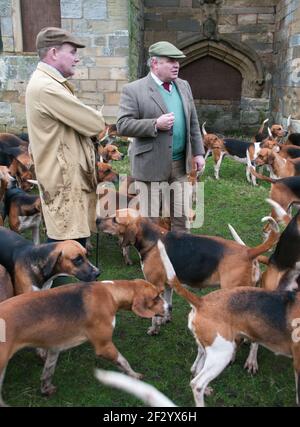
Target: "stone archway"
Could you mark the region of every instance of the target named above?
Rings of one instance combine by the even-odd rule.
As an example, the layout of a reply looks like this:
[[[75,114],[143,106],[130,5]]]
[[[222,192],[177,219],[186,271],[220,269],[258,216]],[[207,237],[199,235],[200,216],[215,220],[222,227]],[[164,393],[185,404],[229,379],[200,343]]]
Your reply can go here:
[[[201,39],[193,37],[178,46],[188,56],[181,62],[182,75],[184,79],[187,70],[195,70],[198,64],[201,71],[201,65],[210,59],[210,63],[220,63],[220,68],[231,70],[231,74],[240,74],[241,78],[240,99],[235,96],[228,96],[227,101],[222,94],[219,99],[216,93],[208,99],[199,99],[195,98],[200,120],[203,121],[203,117],[211,122],[211,127],[217,129],[218,131],[234,129],[238,129],[242,126],[246,130],[255,129],[264,114],[268,112],[269,104],[268,96],[264,92],[264,72],[261,60],[257,54],[250,47],[231,40],[225,37],[219,37],[216,39]],[[220,80],[219,85],[226,83],[226,77],[220,71],[219,76]],[[216,71],[213,77],[218,78]],[[233,91],[238,89],[232,87]]]
[[[243,79],[242,88],[242,97],[246,97],[257,98],[261,97],[264,86],[264,76],[263,67],[260,59],[256,52],[241,43],[235,42],[225,37],[223,37],[216,40],[207,40],[191,41],[186,45],[180,46],[181,50],[183,50],[187,57],[182,63],[181,66],[183,67],[197,59],[207,56],[211,56],[228,64],[237,69],[241,74]]]

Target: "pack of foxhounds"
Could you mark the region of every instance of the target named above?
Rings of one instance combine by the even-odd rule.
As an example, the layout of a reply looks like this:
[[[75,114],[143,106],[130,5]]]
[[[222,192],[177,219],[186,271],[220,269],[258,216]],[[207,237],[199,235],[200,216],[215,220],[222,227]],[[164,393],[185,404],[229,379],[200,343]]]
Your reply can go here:
[[[285,127],[276,123],[269,127],[266,119],[252,141],[238,140],[207,132],[205,122],[201,127],[207,157],[212,155],[215,179],[220,180],[222,160],[226,156],[245,164],[247,181],[255,186],[260,179],[271,184],[268,201],[271,211],[265,213],[262,242],[256,247],[247,247],[233,227],[229,225],[234,240],[215,236],[171,231],[168,218],[159,218],[155,221],[141,216],[132,177],[122,181],[112,163],[124,158],[117,145],[125,139],[117,135],[116,125],[107,125],[104,131],[94,138],[98,184],[97,193],[96,225],[99,232],[117,236],[126,264],[132,264],[128,249],[133,246],[139,254],[144,279],[97,281],[101,271],[88,260],[88,250],[75,241],[69,240],[56,243],[41,243],[40,236],[44,231],[40,197],[32,190],[37,184],[27,135],[0,134],[0,325],[0,406],[6,406],[2,391],[7,364],[16,352],[26,347],[34,348],[44,363],[41,379],[41,394],[49,396],[57,391],[52,381],[60,352],[77,346],[88,341],[93,345],[96,355],[116,364],[123,373],[95,370],[95,376],[101,383],[123,390],[136,396],[149,406],[177,406],[151,384],[141,381],[143,375],[135,371],[116,347],[112,339],[118,310],[128,310],[143,318],[151,319],[147,334],[158,335],[161,327],[172,320],[172,295],[174,291],[190,305],[191,310],[186,323],[194,337],[198,351],[196,359],[191,368],[192,379],[190,383],[196,406],[204,406],[204,397],[214,392],[209,385],[234,359],[241,342],[250,341],[250,350],[244,367],[251,373],[258,373],[257,357],[259,344],[275,353],[292,358],[295,377],[296,405],[300,402],[300,212],[292,215],[300,201],[300,133],[292,133],[289,117]],[[74,276],[79,282],[51,288],[54,278],[61,275]],[[218,285],[219,289],[200,297],[192,290]],[[110,215],[103,215],[111,198],[118,201]],[[195,171],[187,177],[194,188],[200,178]],[[32,240],[26,239],[20,234],[27,230],[32,231]]]

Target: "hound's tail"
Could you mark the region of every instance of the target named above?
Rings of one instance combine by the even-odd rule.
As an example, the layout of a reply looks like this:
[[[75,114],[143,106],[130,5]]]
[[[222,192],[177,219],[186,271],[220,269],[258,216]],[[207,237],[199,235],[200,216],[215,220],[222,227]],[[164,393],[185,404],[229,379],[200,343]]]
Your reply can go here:
[[[154,407],[175,407],[176,405],[169,399],[163,394],[159,391],[153,386],[137,379],[133,378],[121,373],[96,369],[95,372],[95,377],[102,383],[125,391],[130,393],[140,399],[149,406]]]
[[[203,136],[206,136],[207,134],[207,132],[205,128],[206,120],[202,125],[202,130],[201,128]]]
[[[164,245],[160,239],[157,244],[160,254],[160,256],[166,272],[168,282],[171,287],[173,287],[176,293],[184,298],[192,305],[197,307],[200,304],[201,298],[198,297],[193,293],[184,288],[176,275],[175,271],[171,262],[168,256]]]
[[[248,165],[249,167],[250,173],[255,176],[255,177],[267,182],[271,183],[275,183],[279,180],[278,179],[274,179],[261,174],[256,171],[252,165]]]
[[[268,216],[262,218],[261,222],[269,221],[271,226],[271,232],[268,238],[261,244],[253,248],[249,248],[248,253],[249,256],[252,260],[270,249],[277,243],[280,236],[280,230],[278,225],[276,221],[272,217]]]
[[[244,246],[246,246],[246,245],[242,239],[240,237],[236,231],[231,225],[232,224],[228,224],[228,226],[233,237],[236,242]]]
[[[280,205],[275,201],[269,198],[266,199],[266,200],[273,208],[275,212],[277,221],[285,225],[289,225],[288,224],[291,220],[291,218],[289,214],[285,211],[281,205]]]

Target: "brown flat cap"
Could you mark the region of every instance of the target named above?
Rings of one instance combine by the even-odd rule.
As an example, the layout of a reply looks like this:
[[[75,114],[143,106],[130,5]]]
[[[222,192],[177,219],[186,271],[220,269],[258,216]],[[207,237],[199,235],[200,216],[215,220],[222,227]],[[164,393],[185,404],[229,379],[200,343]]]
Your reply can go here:
[[[36,48],[39,49],[47,47],[55,46],[59,46],[65,43],[69,43],[74,45],[79,48],[84,48],[85,46],[74,36],[68,31],[61,28],[53,27],[44,27],[38,34],[36,38]]]

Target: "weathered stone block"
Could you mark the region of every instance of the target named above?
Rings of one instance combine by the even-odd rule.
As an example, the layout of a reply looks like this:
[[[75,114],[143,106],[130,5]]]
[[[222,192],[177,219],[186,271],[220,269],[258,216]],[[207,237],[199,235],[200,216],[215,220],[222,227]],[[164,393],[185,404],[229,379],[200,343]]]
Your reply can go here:
[[[298,46],[300,45],[300,34],[295,34],[291,36],[289,42],[289,46],[293,47]]]
[[[160,7],[174,7],[179,6],[180,0],[145,0],[145,7],[153,8]]]
[[[100,104],[104,102],[103,101],[104,97],[102,93],[98,92],[80,92],[82,93],[78,94],[79,98],[84,102],[88,102],[91,103],[91,102],[96,105],[96,104]]]
[[[110,70],[110,78],[113,80],[127,80],[128,76],[128,72],[127,69],[119,68],[113,68],[108,70]]]
[[[256,24],[257,20],[257,14],[241,14],[243,15],[238,15],[237,20],[238,25],[247,25]]]
[[[83,14],[84,18],[88,19],[101,20],[107,19],[107,4],[106,0],[84,0],[83,5]]]
[[[114,50],[114,54],[117,56],[123,56],[128,57],[129,55],[129,47],[118,47],[120,48],[115,48]]]
[[[97,81],[97,90],[103,92],[112,92],[116,91],[117,87],[116,81],[108,80],[99,80],[101,81]]]
[[[258,123],[259,119],[259,113],[257,112],[251,112],[245,111],[241,113],[241,123],[244,125],[250,125]]]
[[[239,15],[221,15],[219,18],[219,25],[236,25],[237,23],[237,16]]]
[[[23,104],[12,103],[12,117],[14,117],[14,121],[18,124],[18,126],[22,127],[26,126],[26,118],[25,105]]]
[[[79,37],[81,36],[85,36],[91,34],[93,29],[90,21],[86,19],[73,19],[72,22],[72,31],[78,35]]]
[[[115,121],[115,119],[118,113],[118,106],[108,106],[104,105],[103,112],[103,116],[104,114],[105,118],[113,118],[113,121]]]
[[[128,47],[129,40],[128,35],[126,35],[114,36],[116,35],[109,37],[109,46],[110,48],[123,47]]]
[[[104,96],[104,104],[107,105],[119,105],[120,98],[120,94],[118,93],[114,93],[107,92]]]
[[[7,37],[3,36],[2,38],[3,50],[5,52],[14,52],[14,42],[12,37]]]
[[[11,0],[0,0],[0,16],[2,17],[6,17],[11,16]]]
[[[96,90],[96,81],[88,80],[84,80],[80,82],[80,87],[81,91],[86,92],[95,92]]]
[[[64,18],[82,18],[83,13],[82,8],[82,0],[62,0],[61,3],[61,17]]]
[[[181,18],[183,19],[178,19],[168,20],[167,23],[167,27],[169,30],[176,31],[200,31],[200,22],[196,20],[191,19],[187,19]]]
[[[2,36],[13,37],[13,33],[12,20],[10,17],[2,17],[1,20],[1,32]]]
[[[72,25],[73,21],[72,19],[63,19],[62,17],[61,22],[61,24],[62,28],[63,28],[71,32],[73,31]]]
[[[11,103],[20,101],[19,100],[19,92],[17,91],[4,91],[1,97],[1,100],[4,102]]]
[[[90,68],[89,69],[89,79],[93,80],[104,79],[109,80],[110,78],[110,69],[108,68],[92,67]]]
[[[127,58],[123,57],[98,57],[100,58],[96,58],[96,62],[97,66],[106,67],[123,67],[127,66]]]
[[[273,14],[260,14],[259,13],[257,22],[260,23],[272,23],[272,25],[275,21],[275,15]]]
[[[249,34],[242,34],[241,38],[242,42],[249,43],[249,42],[264,43],[273,43],[273,33],[271,32],[266,32],[268,33]]]
[[[78,80],[84,79],[84,80],[88,79],[89,74],[88,73],[88,69],[87,67],[85,68],[78,67],[75,72],[74,79],[80,79]]]
[[[10,115],[11,113],[11,105],[7,102],[0,102],[0,117],[3,116]]]

